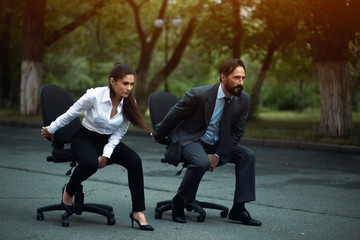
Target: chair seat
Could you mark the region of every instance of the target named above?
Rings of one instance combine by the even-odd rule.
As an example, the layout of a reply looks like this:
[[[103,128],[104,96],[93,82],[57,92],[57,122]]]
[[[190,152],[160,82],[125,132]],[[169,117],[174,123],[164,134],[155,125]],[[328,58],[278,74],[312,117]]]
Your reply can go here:
[[[47,161],[56,163],[71,162],[78,162],[77,158],[76,158],[71,149],[53,149],[52,154],[52,155],[47,157]]]

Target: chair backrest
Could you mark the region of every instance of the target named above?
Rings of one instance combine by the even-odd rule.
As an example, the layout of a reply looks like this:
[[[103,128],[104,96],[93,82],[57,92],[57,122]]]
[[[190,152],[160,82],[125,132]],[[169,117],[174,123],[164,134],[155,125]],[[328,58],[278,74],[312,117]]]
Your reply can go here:
[[[64,89],[58,86],[54,85],[45,85],[41,88],[40,95],[40,102],[42,114],[43,125],[47,126],[59,116],[68,110],[74,103],[69,93]],[[58,130],[55,134],[54,138],[54,142],[58,144],[62,144],[69,143],[74,136],[77,132],[81,125],[79,118],[78,116],[66,126]]]
[[[179,99],[174,95],[170,93],[166,92],[155,92],[151,94],[150,95],[148,99],[148,103],[151,121],[153,127],[158,123],[162,121],[162,120],[166,115],[170,109]]]

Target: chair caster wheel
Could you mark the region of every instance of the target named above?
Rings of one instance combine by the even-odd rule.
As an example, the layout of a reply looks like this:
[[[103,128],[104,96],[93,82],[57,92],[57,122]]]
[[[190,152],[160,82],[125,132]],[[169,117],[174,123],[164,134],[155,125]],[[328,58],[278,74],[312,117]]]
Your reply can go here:
[[[114,218],[112,217],[113,218],[108,218],[107,224],[110,225],[115,225],[116,222]]]
[[[226,211],[222,211],[220,214],[221,218],[226,218],[228,216],[228,212]]]
[[[40,221],[44,220],[44,214],[42,213],[37,213],[36,219]]]
[[[69,227],[69,221],[67,220],[62,220],[62,227]]]
[[[205,216],[199,215],[197,218],[197,222],[204,222],[205,220]]]
[[[156,212],[155,213],[155,219],[162,219],[162,213]]]

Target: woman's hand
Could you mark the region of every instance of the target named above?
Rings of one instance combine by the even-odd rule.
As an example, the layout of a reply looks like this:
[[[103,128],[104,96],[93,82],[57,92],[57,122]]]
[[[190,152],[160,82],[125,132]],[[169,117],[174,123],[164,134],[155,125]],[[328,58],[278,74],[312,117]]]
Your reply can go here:
[[[42,127],[41,132],[42,137],[45,138],[50,138],[52,143],[53,141],[54,143],[54,134],[50,134],[48,131],[47,127]]]
[[[101,156],[99,156],[98,159],[99,164],[99,168],[104,168],[106,165],[107,161],[107,157]]]

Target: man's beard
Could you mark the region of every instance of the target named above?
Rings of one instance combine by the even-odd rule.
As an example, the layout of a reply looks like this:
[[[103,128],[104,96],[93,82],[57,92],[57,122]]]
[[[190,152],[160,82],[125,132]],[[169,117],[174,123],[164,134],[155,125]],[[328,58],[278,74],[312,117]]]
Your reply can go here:
[[[230,87],[226,84],[225,83],[225,88],[231,95],[236,96],[240,96],[242,92],[243,88],[243,86],[242,85],[238,85],[234,87]]]

